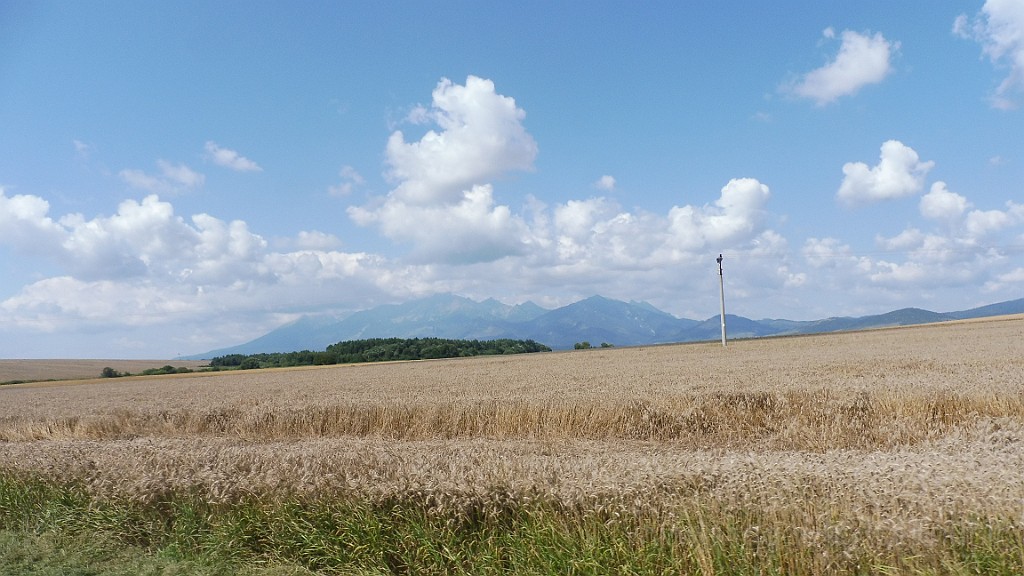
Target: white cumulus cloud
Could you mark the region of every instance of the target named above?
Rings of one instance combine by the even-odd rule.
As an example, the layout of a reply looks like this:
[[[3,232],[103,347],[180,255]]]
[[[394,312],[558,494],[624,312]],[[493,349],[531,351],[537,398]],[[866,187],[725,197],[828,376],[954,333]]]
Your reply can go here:
[[[430,283],[427,270],[402,266],[375,255],[336,251],[340,239],[320,231],[303,232],[280,243],[282,251],[275,251],[242,220],[226,221],[204,213],[185,218],[176,215],[171,204],[154,195],[121,202],[113,214],[89,218],[73,213],[51,218],[49,202],[34,195],[8,195],[0,188],[0,246],[31,257],[46,259],[61,272],[23,286],[19,292],[0,300],[0,324],[45,332],[58,330],[115,331],[142,326],[163,326],[148,346],[166,346],[171,333],[199,339],[192,346],[208,347],[239,339],[239,333],[255,336],[281,322],[279,315],[291,310],[336,304],[340,293],[356,301],[370,301],[388,293],[406,297]],[[209,323],[211,316],[218,315],[224,322]]]
[[[841,33],[841,44],[838,54],[826,64],[801,76],[798,80],[783,88],[796,96],[814,100],[819,107],[833,102],[841,97],[854,94],[867,85],[879,83],[892,72],[891,58],[899,48],[899,43],[887,41],[881,33],[863,34],[854,31],[846,30]],[[836,33],[829,27],[823,34],[826,39],[833,39]]]
[[[1019,0],[987,0],[978,14],[971,20],[965,15],[959,16],[954,23],[953,32],[962,37],[972,39],[981,44],[983,52],[996,66],[1008,68],[1008,73],[995,90],[991,98],[992,107],[1003,109],[1013,109],[1019,105],[1019,96],[1024,93],[1024,4]]]
[[[385,236],[393,240],[412,244],[413,260],[428,262],[469,263],[495,260],[507,256],[522,253],[529,239],[526,224],[506,206],[496,205],[491,184],[475,185],[464,193],[458,203],[439,203],[427,206],[399,201],[392,197],[374,210],[355,207],[349,209],[350,218],[362,225],[377,225]]]
[[[696,249],[715,244],[720,245],[728,245],[749,239],[757,230],[763,214],[763,207],[770,197],[769,188],[754,178],[732,179],[721,191],[720,198],[711,206],[697,208],[692,206],[674,207],[669,211],[670,229],[676,245]]]
[[[921,162],[916,151],[897,140],[889,140],[882,144],[879,163],[873,167],[861,162],[851,162],[843,165],[844,178],[837,193],[838,200],[845,205],[850,206],[911,196],[919,192],[924,187],[924,179],[933,166],[934,162]]]
[[[1006,210],[971,210],[974,205],[962,195],[949,191],[945,182],[938,181],[933,184],[930,191],[921,198],[920,210],[923,217],[945,223],[949,232],[961,243],[972,245],[977,244],[984,238],[1014,225],[1024,223],[1024,205],[1008,202]]]
[[[377,225],[384,235],[396,241],[413,243],[413,256],[423,259],[458,262],[489,261],[520,252],[524,241],[525,225],[509,208],[495,202],[490,180],[512,170],[529,170],[537,153],[537,145],[522,124],[525,115],[512,98],[498,94],[490,80],[469,76],[463,86],[443,78],[435,88],[431,107],[418,109],[417,119],[434,123],[440,131],[430,130],[418,141],[406,142],[402,131],[396,131],[389,138],[386,150],[389,178],[398,184],[387,196],[363,207],[351,206],[347,212],[355,222],[363,226]]]
[[[931,220],[952,221],[960,218],[970,206],[966,198],[949,190],[944,182],[934,182],[928,193],[922,196],[919,206],[922,216]]]
[[[474,185],[487,183],[490,179],[512,170],[529,170],[537,153],[537,145],[522,124],[526,113],[516,106],[514,99],[498,94],[492,81],[469,75],[464,86],[443,78],[433,92],[432,106],[422,114],[440,128],[439,132],[430,129],[419,141],[406,142],[402,131],[395,131],[388,140],[386,154],[390,178],[399,183],[391,195],[404,202],[428,205],[438,202],[461,202],[462,193]]]
[[[0,244],[8,245],[26,254],[46,254],[59,247],[62,237],[62,228],[48,216],[50,204],[42,198],[30,195],[19,195],[7,196],[4,189],[0,186]]]
[[[1019,242],[1014,236],[1024,224],[1024,205],[1009,201],[1003,209],[979,210],[964,196],[950,190],[945,182],[938,181],[920,198],[919,207],[924,226],[912,225],[893,235],[876,235],[873,251],[859,255],[848,245],[834,238],[810,239],[805,243],[802,253],[806,263],[812,267],[829,269],[828,290],[862,291],[877,299],[891,297],[894,302],[907,302],[907,293],[915,293],[914,305],[923,305],[930,294],[937,291],[982,286],[991,293],[1002,292],[1008,299],[1013,293],[1013,277],[1000,279],[1000,270],[994,265],[1010,258]]]
[[[712,204],[703,206],[685,205],[673,206],[666,215],[623,210],[616,202],[606,198],[592,198],[584,200],[571,200],[554,208],[551,228],[544,232],[535,228],[535,236],[550,235],[534,244],[547,253],[547,246],[554,246],[545,265],[561,268],[568,267],[578,270],[593,270],[607,274],[630,270],[663,268],[700,259],[709,252],[728,249],[753,252],[757,250],[778,249],[784,241],[764,226],[766,213],[764,207],[771,195],[768,187],[754,179],[733,179],[721,189],[719,198]]]

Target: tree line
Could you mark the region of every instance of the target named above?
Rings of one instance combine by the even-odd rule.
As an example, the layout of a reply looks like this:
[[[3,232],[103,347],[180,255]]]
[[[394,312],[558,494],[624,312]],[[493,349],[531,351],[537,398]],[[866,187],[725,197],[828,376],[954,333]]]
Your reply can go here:
[[[160,368],[152,368],[143,370],[140,375],[156,375],[175,374],[190,373],[194,371],[186,367],[174,367],[170,365],[166,365]],[[120,372],[110,367],[104,367],[101,372],[101,377],[106,378],[128,377],[134,375],[129,372]]]
[[[327,347],[325,351],[302,351],[282,353],[231,354],[211,359],[210,366],[214,369],[246,369],[374,362],[449,358],[488,355],[501,355],[552,351],[550,347],[531,340],[500,339],[483,341],[434,338],[375,338],[340,342]]]

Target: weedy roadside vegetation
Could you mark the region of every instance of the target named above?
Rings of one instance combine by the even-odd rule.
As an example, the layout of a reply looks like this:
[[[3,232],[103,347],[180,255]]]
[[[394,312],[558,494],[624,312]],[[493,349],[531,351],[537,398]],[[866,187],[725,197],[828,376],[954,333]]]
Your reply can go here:
[[[752,574],[1023,573],[1024,549],[1024,316],[859,333],[735,342],[725,349],[711,343],[398,364],[155,377],[62,387],[4,387],[0,392],[0,529],[20,534],[101,534],[112,541],[227,570],[264,566],[331,574],[652,573]]]

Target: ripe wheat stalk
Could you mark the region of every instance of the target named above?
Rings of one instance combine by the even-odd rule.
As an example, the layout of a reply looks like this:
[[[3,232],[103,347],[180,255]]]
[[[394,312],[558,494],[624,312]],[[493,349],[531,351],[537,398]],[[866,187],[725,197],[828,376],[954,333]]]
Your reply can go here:
[[[794,540],[809,550],[903,551],[937,549],[952,531],[988,524],[1024,528],[1024,394],[1023,317],[1008,319],[825,336],[735,342],[727,350],[715,345],[684,345],[396,364],[228,373],[194,378],[154,377],[62,387],[0,389],[0,471],[37,474],[54,480],[84,482],[97,497],[123,497],[149,503],[174,490],[202,494],[212,501],[229,502],[251,493],[276,498],[331,495],[384,501],[395,497],[419,499],[440,513],[457,514],[468,506],[552,503],[565,510],[609,519],[647,517],[649,526],[699,525],[736,517],[751,518],[742,530],[752,549]]]

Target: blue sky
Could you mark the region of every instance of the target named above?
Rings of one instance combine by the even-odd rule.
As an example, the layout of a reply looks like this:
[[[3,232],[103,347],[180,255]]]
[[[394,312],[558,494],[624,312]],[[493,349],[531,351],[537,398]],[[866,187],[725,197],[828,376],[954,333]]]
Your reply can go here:
[[[0,4],[0,351],[0,357],[172,357],[247,341],[305,313],[350,311],[444,292],[555,307],[595,294],[626,300],[644,300],[678,316],[703,319],[718,313],[717,254],[724,253],[728,311],[754,318],[804,319],[877,313],[911,305],[944,312],[1024,297],[1024,2],[647,2],[12,2]]]

